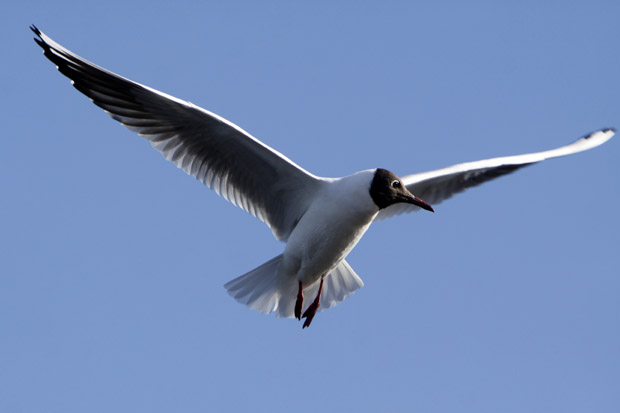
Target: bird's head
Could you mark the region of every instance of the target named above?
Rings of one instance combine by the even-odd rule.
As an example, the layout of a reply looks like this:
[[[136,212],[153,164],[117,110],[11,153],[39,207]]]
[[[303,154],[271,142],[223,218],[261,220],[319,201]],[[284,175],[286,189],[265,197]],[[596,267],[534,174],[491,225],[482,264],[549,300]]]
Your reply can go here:
[[[376,205],[381,209],[385,208],[397,203],[409,203],[429,211],[434,212],[433,208],[427,203],[410,192],[399,177],[393,173],[385,169],[378,168],[375,172],[369,191],[371,197]]]

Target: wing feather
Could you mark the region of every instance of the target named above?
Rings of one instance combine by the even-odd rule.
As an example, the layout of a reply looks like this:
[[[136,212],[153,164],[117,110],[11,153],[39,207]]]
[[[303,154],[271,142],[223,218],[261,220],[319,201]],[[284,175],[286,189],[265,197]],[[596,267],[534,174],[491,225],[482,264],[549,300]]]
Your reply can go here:
[[[74,87],[88,97],[114,119],[143,137],[166,158],[228,200],[266,223],[278,239],[285,240],[308,207],[313,195],[324,181],[306,171],[278,152],[259,141],[237,126],[213,113],[192,104],[112,73],[78,56],[57,43],[33,26],[32,30],[38,37],[34,39],[42,48],[46,57],[56,65],[59,71],[70,79]]]
[[[521,155],[496,158],[460,164],[432,171],[404,176],[403,181],[407,187],[415,196],[420,198],[432,205],[436,205],[456,194],[494,179],[511,173],[517,170],[544,160],[568,155],[591,149],[604,143],[614,135],[615,130],[610,128],[601,130],[587,135],[568,145],[551,150]],[[417,211],[419,208],[409,204],[395,204],[381,211],[375,219],[377,220],[404,213]]]

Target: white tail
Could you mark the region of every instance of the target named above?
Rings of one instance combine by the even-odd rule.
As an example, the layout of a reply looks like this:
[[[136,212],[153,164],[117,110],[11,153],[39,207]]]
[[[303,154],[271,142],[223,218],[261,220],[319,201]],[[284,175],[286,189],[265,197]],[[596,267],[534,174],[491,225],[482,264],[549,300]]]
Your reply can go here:
[[[298,288],[298,282],[296,278],[285,274],[278,276],[278,267],[283,255],[279,255],[251,271],[225,284],[228,293],[239,302],[253,309],[263,313],[270,313],[275,312],[278,317],[294,317],[294,309]],[[325,277],[319,310],[320,311],[330,308],[342,301],[364,285],[362,281],[347,262],[343,260]],[[314,297],[318,291],[319,281],[303,289],[306,297]],[[305,301],[303,312],[309,306],[313,298]]]

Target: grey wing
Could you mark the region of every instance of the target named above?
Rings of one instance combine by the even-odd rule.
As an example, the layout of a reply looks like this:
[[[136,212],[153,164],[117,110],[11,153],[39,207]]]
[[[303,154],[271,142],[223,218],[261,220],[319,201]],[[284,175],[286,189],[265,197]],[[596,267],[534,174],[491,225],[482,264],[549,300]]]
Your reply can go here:
[[[535,153],[514,156],[502,157],[460,164],[449,167],[427,172],[405,176],[402,180],[412,193],[432,205],[436,205],[458,193],[462,192],[467,189],[515,171],[526,166],[534,164],[547,159],[573,154],[594,148],[604,143],[614,135],[615,129],[604,129],[585,136],[570,144],[556,149]],[[407,212],[417,211],[419,208],[409,204],[395,204],[381,211],[375,219],[377,220]]]
[[[46,57],[55,64],[60,72],[71,79],[73,86],[88,97],[114,119],[146,139],[166,158],[234,204],[260,219],[268,225],[277,239],[286,239],[307,208],[311,198],[323,181],[295,164],[283,155],[262,143],[234,124],[204,109],[112,73],[74,54],[32,26],[31,28],[38,37],[34,40],[42,47]]]

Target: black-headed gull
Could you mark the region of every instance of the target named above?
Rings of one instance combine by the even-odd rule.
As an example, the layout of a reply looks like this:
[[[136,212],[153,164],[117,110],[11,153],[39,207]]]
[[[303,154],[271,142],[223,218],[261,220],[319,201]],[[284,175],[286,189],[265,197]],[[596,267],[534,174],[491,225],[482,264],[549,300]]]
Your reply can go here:
[[[258,311],[284,317],[305,318],[304,328],[310,325],[317,311],[332,307],[363,286],[363,282],[345,260],[372,222],[392,215],[424,209],[434,211],[429,204],[437,204],[459,192],[540,161],[591,149],[609,140],[614,134],[614,129],[604,129],[585,136],[567,146],[543,152],[471,162],[400,178],[391,172],[380,168],[362,171],[342,178],[323,178],[311,174],[232,123],[202,108],[117,75],[93,64],[66,49],[32,26],[37,42],[43,49],[45,56],[55,64],[60,72],[72,80],[73,86],[88,97],[117,121],[146,139],[169,160],[228,200],[267,224],[277,239],[286,243],[284,252],[257,268],[227,283],[225,287],[236,300]],[[304,295],[315,297],[313,301],[304,300]]]

